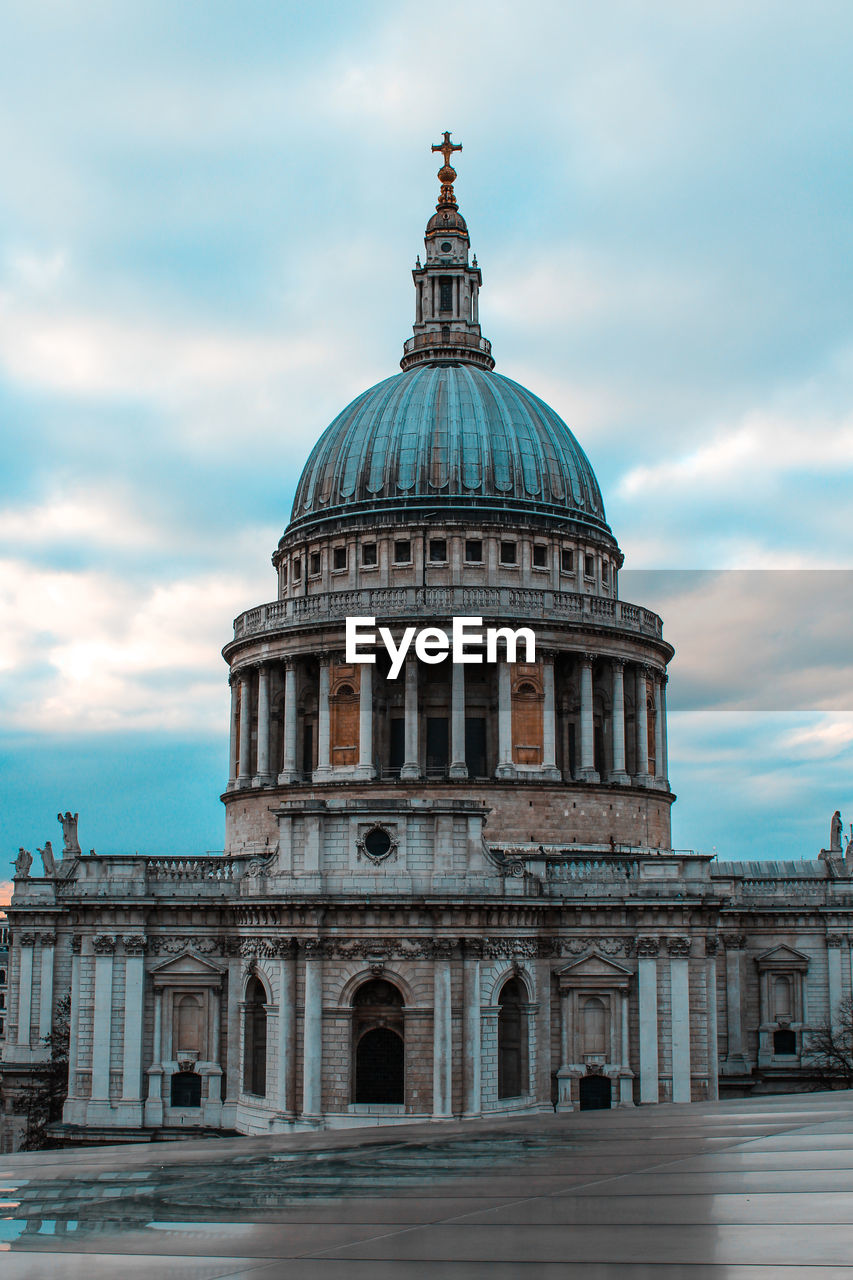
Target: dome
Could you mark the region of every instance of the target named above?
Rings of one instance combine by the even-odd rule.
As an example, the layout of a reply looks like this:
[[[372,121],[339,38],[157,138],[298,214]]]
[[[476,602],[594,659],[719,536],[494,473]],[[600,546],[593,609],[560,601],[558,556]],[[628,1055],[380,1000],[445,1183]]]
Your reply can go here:
[[[406,370],[365,391],[337,416],[315,445],[297,487],[290,528],[306,526],[361,513],[405,511],[408,520],[415,509],[446,512],[448,508],[519,515],[534,514],[592,526],[609,535],[600,490],[587,457],[563,420],[533,393],[502,375],[466,363],[430,363]]]

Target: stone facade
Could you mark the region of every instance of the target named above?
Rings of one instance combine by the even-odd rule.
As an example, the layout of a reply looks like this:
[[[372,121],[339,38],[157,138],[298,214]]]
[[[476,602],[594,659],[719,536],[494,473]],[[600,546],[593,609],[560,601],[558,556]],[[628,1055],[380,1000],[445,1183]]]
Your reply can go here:
[[[447,153],[438,208],[427,229],[425,264],[415,266],[416,323],[398,375],[363,394],[329,427],[306,464],[289,525],[274,554],[278,599],[242,613],[224,650],[232,690],[224,855],[187,858],[81,855],[72,814],[61,816],[66,849],[38,878],[22,850],[12,900],[9,1007],[1,1080],[9,1101],[43,1068],[57,1000],[71,993],[71,1036],[66,1131],[79,1137],[137,1137],[186,1128],[258,1132],[716,1098],[719,1092],[800,1088],[811,1080],[807,1038],[851,993],[853,859],[839,850],[800,863],[725,863],[671,846],[666,715],[667,666],[673,655],[655,613],[618,598],[619,551],[588,461],[564,423],[541,401],[497,374],[477,316],[480,275],[455,198]],[[431,663],[409,656],[396,679],[385,651],[363,664],[346,653],[346,619],[371,616],[399,642],[406,629],[430,626],[449,635],[456,616],[535,633],[535,656],[501,647],[494,662]]]

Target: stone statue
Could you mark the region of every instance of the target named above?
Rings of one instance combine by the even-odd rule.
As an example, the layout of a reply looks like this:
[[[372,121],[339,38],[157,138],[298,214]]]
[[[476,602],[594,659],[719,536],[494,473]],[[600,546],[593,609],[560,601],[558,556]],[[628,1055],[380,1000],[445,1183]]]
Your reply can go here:
[[[45,876],[51,877],[56,875],[56,864],[50,841],[46,841],[45,847],[38,850],[43,862]]]
[[[840,811],[836,810],[831,820],[831,827],[830,852],[841,852],[841,845],[842,823]]]
[[[63,835],[63,859],[66,855],[73,856],[80,856],[82,852],[77,836],[78,813],[72,814],[67,811],[64,815],[60,813],[56,816],[62,827]]]
[[[33,859],[31,853],[22,847],[19,847],[19,852],[15,864],[15,878],[29,878],[30,869],[32,865]]]

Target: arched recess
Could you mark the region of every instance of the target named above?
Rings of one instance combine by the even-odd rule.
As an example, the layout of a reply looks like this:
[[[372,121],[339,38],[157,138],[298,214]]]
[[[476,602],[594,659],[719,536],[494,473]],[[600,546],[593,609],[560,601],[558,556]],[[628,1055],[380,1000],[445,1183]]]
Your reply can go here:
[[[405,1098],[405,1038],[403,1016],[404,1001],[402,993],[394,983],[383,977],[372,977],[356,988],[352,995],[353,1033],[352,1101],[357,1104],[380,1105],[402,1105]]]
[[[498,1099],[516,1098],[525,1095],[529,1089],[528,1050],[528,1001],[526,987],[519,977],[510,978],[503,984],[498,997]]]
[[[244,1011],[244,1055],[243,1088],[246,1093],[261,1097],[266,1096],[267,1014],[266,1010],[267,996],[264,986],[258,977],[253,975],[249,978],[246,988]]]

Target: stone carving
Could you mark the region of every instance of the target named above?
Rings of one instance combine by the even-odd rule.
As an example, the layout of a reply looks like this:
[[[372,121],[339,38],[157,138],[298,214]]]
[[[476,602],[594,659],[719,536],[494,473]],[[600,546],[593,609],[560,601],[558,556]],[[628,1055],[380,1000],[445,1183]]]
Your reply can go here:
[[[47,947],[54,947],[56,944],[56,932],[47,932],[39,935],[39,940],[42,946]]]
[[[127,955],[132,956],[139,956],[144,954],[146,947],[146,941],[143,935],[125,935],[122,939],[124,949]]]
[[[483,941],[486,956],[493,958],[507,958],[522,957],[531,959],[539,957],[539,942],[537,938],[488,938]]]
[[[32,932],[25,932],[18,935],[18,941],[21,946],[34,946],[35,944],[37,935]]]
[[[55,859],[50,841],[46,841],[45,848],[37,850],[42,860],[45,877],[53,877],[56,873],[56,864]]]
[[[636,946],[638,957],[657,957],[660,949],[660,942],[658,938],[648,937],[643,938],[638,938]]]
[[[274,866],[278,852],[278,845],[268,856],[253,858],[248,864],[243,875],[250,878],[256,878],[269,875]]]
[[[63,850],[62,857],[69,856],[82,856],[82,851],[79,843],[77,831],[79,814],[75,813],[73,815],[67,810],[65,814],[59,813],[56,818],[62,826],[63,838]]]
[[[175,955],[187,950],[192,950],[200,954],[212,954],[221,946],[217,939],[209,937],[197,937],[190,935],[160,935],[147,940],[147,950],[153,955],[158,955],[162,952],[171,955]]]
[[[82,948],[82,935],[78,934],[73,934],[71,940],[71,946],[72,954],[80,955]]]
[[[829,934],[826,938],[826,942],[827,948],[835,949],[843,946],[845,940],[843,936],[835,934]]]
[[[93,951],[98,955],[112,954],[115,950],[116,942],[115,936],[104,934],[98,934],[93,939]]]
[[[743,950],[746,945],[746,935],[732,933],[722,935],[723,944],[726,950]]]
[[[32,854],[21,846],[19,850],[15,865],[15,878],[25,879],[29,877],[31,867],[33,861]]]
[[[668,954],[672,957],[686,957],[690,955],[691,947],[691,939],[686,936],[676,936],[667,938],[667,948]]]
[[[830,852],[841,852],[841,848],[842,820],[840,811],[836,810],[833,815],[831,820],[830,837]]]
[[[705,938],[705,954],[709,957],[714,957],[718,954],[719,946],[719,938],[710,936]]]

